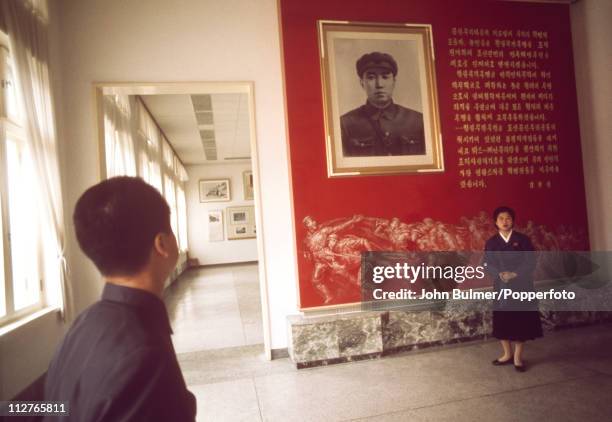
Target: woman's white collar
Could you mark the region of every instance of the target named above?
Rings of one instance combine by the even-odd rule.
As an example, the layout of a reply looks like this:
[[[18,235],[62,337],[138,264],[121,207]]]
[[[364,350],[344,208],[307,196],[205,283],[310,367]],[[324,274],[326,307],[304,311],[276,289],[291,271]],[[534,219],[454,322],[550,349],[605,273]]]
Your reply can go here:
[[[504,234],[500,231],[499,233],[500,235],[507,244],[510,240],[510,238],[512,234],[512,230],[511,230],[506,238],[506,236],[504,236]]]

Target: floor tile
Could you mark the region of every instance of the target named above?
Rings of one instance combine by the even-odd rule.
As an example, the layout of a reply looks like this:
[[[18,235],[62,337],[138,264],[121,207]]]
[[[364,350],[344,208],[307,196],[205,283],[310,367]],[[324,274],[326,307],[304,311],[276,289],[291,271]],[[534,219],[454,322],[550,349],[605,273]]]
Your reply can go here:
[[[243,379],[239,380],[210,384],[198,385],[189,387],[190,391],[196,396],[197,404],[197,415],[196,420],[199,422],[211,421],[215,422],[222,421],[261,421],[260,414],[257,398],[252,379]]]
[[[508,392],[411,410],[379,415],[355,420],[364,421],[397,422],[401,421],[472,422],[505,421],[537,422],[544,421],[566,422],[608,421],[612,412],[612,401],[608,399],[612,390],[612,377],[594,376],[554,383]]]
[[[183,374],[188,385],[213,383],[244,378],[289,372],[296,373],[295,366],[287,359],[279,359],[272,361],[268,361],[264,354],[263,344],[230,348],[198,351],[191,353],[184,353],[177,356]]]

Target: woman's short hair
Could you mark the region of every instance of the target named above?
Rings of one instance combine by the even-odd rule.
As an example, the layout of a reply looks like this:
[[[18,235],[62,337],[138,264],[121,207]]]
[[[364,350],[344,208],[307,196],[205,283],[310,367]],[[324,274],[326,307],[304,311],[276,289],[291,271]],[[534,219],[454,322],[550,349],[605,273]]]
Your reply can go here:
[[[121,176],[108,179],[97,184],[85,191],[77,202],[73,216],[77,240],[84,253],[91,259],[102,274],[106,276],[131,275],[135,274],[145,266],[149,258],[155,237],[160,233],[168,233],[172,231],[170,223],[170,209],[165,199],[156,189],[140,178]]]
[[[499,215],[500,214],[504,212],[508,213],[512,218],[513,222],[515,219],[515,211],[511,208],[507,206],[498,206],[493,212],[493,220],[496,221]]]

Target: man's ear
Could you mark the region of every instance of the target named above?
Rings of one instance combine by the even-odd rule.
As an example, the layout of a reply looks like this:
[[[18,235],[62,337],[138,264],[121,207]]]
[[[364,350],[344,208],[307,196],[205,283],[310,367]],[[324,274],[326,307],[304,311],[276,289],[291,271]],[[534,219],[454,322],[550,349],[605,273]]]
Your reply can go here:
[[[165,258],[169,257],[169,247],[168,234],[161,232],[155,236],[154,241],[154,246],[153,244],[154,249],[157,253]]]
[[[359,80],[360,84],[360,86],[364,89],[365,89],[364,80],[362,76]]]

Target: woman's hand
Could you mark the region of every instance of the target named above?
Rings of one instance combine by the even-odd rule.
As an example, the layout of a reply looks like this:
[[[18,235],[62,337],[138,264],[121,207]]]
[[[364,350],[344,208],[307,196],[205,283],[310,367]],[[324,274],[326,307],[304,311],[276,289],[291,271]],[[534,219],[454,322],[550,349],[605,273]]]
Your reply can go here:
[[[517,277],[517,273],[505,271],[498,274],[501,280],[505,283],[507,283],[514,278]]]

